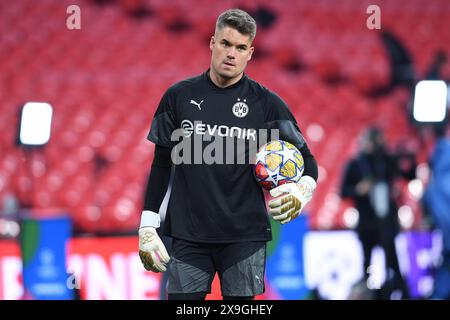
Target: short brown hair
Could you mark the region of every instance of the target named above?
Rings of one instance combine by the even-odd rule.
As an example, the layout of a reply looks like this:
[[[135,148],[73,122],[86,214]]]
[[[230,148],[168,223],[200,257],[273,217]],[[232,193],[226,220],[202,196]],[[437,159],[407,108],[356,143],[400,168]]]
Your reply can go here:
[[[246,12],[240,9],[230,9],[222,13],[221,13],[217,20],[216,25],[216,30],[220,30],[227,26],[235,29],[242,34],[250,36],[250,41],[252,42],[256,35],[257,26],[255,21],[253,17],[252,17]]]

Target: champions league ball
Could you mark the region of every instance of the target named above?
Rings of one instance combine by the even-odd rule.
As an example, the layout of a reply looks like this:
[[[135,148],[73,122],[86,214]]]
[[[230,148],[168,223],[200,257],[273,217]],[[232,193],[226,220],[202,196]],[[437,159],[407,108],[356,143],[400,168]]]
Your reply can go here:
[[[297,182],[304,172],[304,160],[302,155],[298,149],[291,143],[281,140],[274,140],[261,147],[256,156],[254,171],[255,176],[257,181],[264,189],[269,190],[286,183]]]

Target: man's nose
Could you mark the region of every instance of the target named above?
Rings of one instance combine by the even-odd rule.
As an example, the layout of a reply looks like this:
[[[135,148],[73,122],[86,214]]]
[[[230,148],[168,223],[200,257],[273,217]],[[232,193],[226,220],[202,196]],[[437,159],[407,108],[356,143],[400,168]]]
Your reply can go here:
[[[227,58],[231,59],[235,59],[236,51],[237,50],[233,47],[232,47],[228,50],[227,54]]]

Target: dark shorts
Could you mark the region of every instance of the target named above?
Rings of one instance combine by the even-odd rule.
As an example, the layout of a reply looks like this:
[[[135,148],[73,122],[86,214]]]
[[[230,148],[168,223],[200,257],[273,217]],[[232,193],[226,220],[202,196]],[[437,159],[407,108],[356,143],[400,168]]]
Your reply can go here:
[[[202,292],[211,293],[211,284],[217,271],[220,280],[222,296],[240,296],[245,297],[258,295],[264,293],[264,283],[266,248],[266,242],[246,242],[226,244],[212,244],[196,243],[178,239],[173,239],[171,260],[168,267],[169,278],[168,281],[168,294],[175,294]]]

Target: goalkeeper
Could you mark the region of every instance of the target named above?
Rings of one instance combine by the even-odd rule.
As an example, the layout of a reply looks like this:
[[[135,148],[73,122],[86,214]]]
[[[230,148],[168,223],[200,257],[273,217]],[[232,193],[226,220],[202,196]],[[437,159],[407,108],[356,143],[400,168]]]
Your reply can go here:
[[[271,229],[262,189],[253,177],[252,166],[249,162],[242,164],[238,162],[222,164],[218,162],[213,164],[186,162],[175,165],[173,181],[164,227],[164,234],[172,238],[172,248],[170,257],[156,230],[160,225],[159,209],[168,187],[173,161],[172,153],[177,154],[172,133],[182,129],[185,137],[194,141],[198,138],[202,141],[200,151],[193,147],[192,158],[204,153],[210,142],[205,142],[204,136],[208,134],[217,139],[226,137],[227,141],[244,141],[248,156],[250,143],[256,138],[255,132],[261,129],[278,129],[280,139],[291,142],[302,152],[305,164],[304,174],[297,184],[285,184],[270,191],[273,198],[269,203],[269,214],[276,220],[284,224],[297,217],[311,198],[316,187],[317,165],[294,118],[284,101],[277,95],[248,77],[244,72],[254,50],[252,43],[256,34],[256,23],[250,15],[240,9],[232,9],[222,13],[217,19],[215,32],[210,41],[211,63],[207,71],[195,77],[176,83],[165,92],[152,121],[148,139],[155,144],[155,153],[148,182],[139,231],[139,252],[144,268],[154,272],[168,272],[168,300],[203,300],[210,291],[213,278],[218,272],[223,299],[251,299],[264,292],[264,283],[266,243],[271,240]]]

